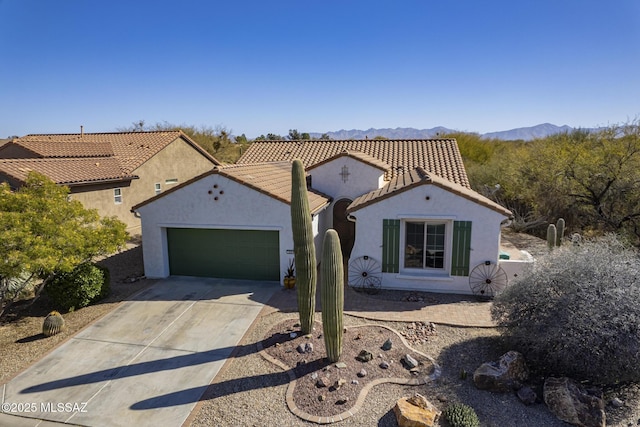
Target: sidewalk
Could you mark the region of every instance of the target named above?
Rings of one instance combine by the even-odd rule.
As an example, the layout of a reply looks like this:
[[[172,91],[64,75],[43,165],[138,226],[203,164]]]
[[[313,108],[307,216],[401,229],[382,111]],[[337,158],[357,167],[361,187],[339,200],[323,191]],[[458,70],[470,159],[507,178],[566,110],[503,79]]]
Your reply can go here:
[[[480,302],[475,300],[473,296],[458,296],[448,295],[442,298],[443,302],[417,302],[385,300],[379,297],[374,297],[358,292],[347,286],[345,290],[345,313],[351,315],[372,320],[407,322],[431,322],[437,324],[464,327],[495,327],[496,325],[491,319],[490,309],[492,304],[488,302]],[[281,289],[275,293],[269,302],[265,305],[264,310],[276,310],[286,312],[292,312],[297,311],[297,301],[296,290]],[[319,302],[319,293],[317,293],[317,310],[321,310]]]

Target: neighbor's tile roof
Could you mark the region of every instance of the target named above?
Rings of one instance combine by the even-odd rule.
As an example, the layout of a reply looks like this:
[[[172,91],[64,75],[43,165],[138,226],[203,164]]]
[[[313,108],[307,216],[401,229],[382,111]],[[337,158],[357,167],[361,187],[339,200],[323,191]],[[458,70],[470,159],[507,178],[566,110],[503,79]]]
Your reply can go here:
[[[383,187],[363,195],[357,198],[351,203],[347,209],[348,212],[353,212],[372,204],[393,196],[399,193],[421,185],[434,185],[491,209],[508,216],[512,215],[511,211],[470,189],[442,178],[434,174],[427,171],[424,168],[418,167],[410,171],[395,177],[387,184]]]
[[[339,154],[344,150],[363,153],[391,166],[385,174],[385,179],[389,180],[407,171],[420,167],[466,188],[471,188],[468,179],[457,144],[455,139],[424,139],[422,140],[331,140],[327,141],[317,140],[291,141],[256,141],[252,143],[243,156],[239,159],[238,164],[244,164],[274,161],[291,161],[296,158],[301,160],[306,169]]]
[[[94,157],[104,157],[113,156],[115,153],[110,143],[102,142],[86,142],[82,141],[74,142],[58,142],[31,140],[17,140],[13,143],[18,145],[42,158],[61,158]]]
[[[218,166],[209,171],[153,197],[133,207],[132,210],[136,210],[141,207],[192,183],[211,175],[216,174],[223,176],[287,204],[291,204],[291,170],[292,166],[290,162],[271,162],[269,163]],[[308,196],[311,213],[315,213],[331,202],[331,197],[310,188]]]
[[[19,181],[24,182],[31,171],[39,172],[58,184],[76,184],[109,181],[125,181],[138,178],[122,170],[117,160],[112,157],[94,157],[92,158],[61,158],[29,159],[0,159],[0,172],[5,174]]]
[[[76,157],[103,156],[107,155],[107,145],[111,147],[112,153],[116,158],[125,172],[131,173],[176,139],[181,137],[202,154],[212,160],[215,165],[220,163],[216,160],[181,131],[153,131],[149,132],[92,133],[74,134],[42,134],[28,135],[14,140],[13,142],[43,157]],[[82,154],[75,154],[75,150]]]

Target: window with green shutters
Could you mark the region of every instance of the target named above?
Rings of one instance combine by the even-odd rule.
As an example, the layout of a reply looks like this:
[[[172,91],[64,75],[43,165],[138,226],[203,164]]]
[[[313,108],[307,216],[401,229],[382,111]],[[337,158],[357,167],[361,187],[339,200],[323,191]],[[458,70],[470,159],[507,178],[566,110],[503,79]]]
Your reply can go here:
[[[400,220],[392,219],[384,219],[383,222],[382,268],[382,272],[395,273],[399,272],[399,253],[400,231]]]
[[[403,223],[398,219],[383,219],[382,260],[382,272],[393,273],[399,273],[402,259],[404,268],[411,269],[436,270],[446,268],[445,259],[451,256],[451,267],[450,274],[454,276],[468,276],[469,272],[471,244],[471,221],[454,221],[448,224],[434,223],[427,221],[408,221]],[[447,241],[445,227],[449,228],[453,224],[451,247]],[[406,248],[402,249],[400,246],[402,227],[406,235],[404,240]],[[409,247],[413,249],[413,252],[409,252]]]
[[[451,275],[456,276],[468,276],[469,274],[470,255],[471,247],[471,231],[472,225],[471,221],[454,221],[452,258],[451,271]]]

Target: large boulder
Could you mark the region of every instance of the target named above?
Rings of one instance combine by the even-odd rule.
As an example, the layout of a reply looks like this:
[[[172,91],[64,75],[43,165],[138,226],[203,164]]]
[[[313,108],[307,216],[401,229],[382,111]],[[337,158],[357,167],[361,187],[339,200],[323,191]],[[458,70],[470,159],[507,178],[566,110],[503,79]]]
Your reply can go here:
[[[430,427],[434,426],[441,412],[422,395],[417,393],[411,397],[404,397],[398,400],[394,407],[394,411],[399,427]]]
[[[606,423],[606,417],[604,409],[604,402],[600,397],[589,394],[580,384],[568,378],[565,377],[561,378],[549,378],[545,381],[543,392],[544,400],[551,412],[561,420],[573,425],[584,427],[605,427]]]
[[[475,385],[478,389],[487,390],[494,392],[507,392],[519,389],[522,382],[527,380],[529,376],[529,371],[526,365],[524,358],[521,353],[514,351],[510,351],[501,356],[498,361],[484,363],[474,372],[473,379]]]

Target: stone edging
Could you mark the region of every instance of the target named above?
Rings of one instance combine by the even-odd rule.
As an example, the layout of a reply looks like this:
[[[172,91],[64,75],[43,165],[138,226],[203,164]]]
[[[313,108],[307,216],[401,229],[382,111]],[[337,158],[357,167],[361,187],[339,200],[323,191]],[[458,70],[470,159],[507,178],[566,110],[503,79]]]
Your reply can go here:
[[[437,379],[441,374],[441,368],[432,357],[412,348],[405,339],[395,330],[387,326],[372,323],[347,327],[347,329],[352,329],[362,327],[382,327],[397,335],[405,346],[415,352],[427,359],[432,363],[434,368],[431,374],[421,378],[413,378],[409,379],[399,378],[380,378],[372,381],[365,385],[358,396],[354,405],[349,409],[339,414],[332,416],[317,416],[309,414],[301,410],[295,403],[293,395],[295,387],[297,383],[297,379],[293,373],[292,368],[286,365],[279,360],[266,353],[260,341],[257,344],[259,352],[264,359],[276,365],[288,373],[290,381],[286,393],[286,401],[288,408],[293,414],[306,421],[313,422],[319,424],[328,424],[341,421],[355,415],[361,408],[369,391],[375,386],[380,384],[387,383],[406,385],[419,385],[426,384]]]

